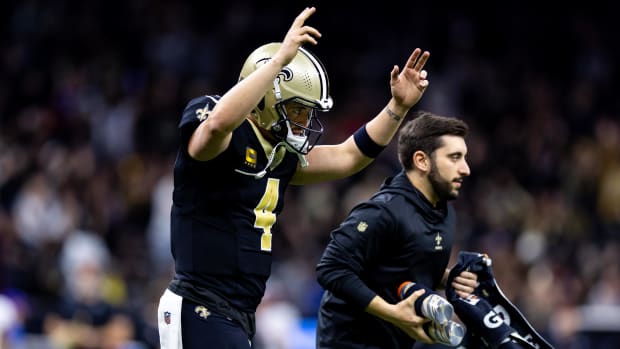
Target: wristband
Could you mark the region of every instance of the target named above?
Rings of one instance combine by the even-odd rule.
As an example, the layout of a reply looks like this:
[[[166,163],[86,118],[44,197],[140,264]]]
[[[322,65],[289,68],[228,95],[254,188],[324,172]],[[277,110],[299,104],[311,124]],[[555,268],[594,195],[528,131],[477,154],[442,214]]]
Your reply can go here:
[[[366,125],[362,125],[354,134],[354,140],[357,146],[362,153],[366,156],[370,158],[376,158],[383,150],[386,146],[379,145],[371,139],[366,130]]]

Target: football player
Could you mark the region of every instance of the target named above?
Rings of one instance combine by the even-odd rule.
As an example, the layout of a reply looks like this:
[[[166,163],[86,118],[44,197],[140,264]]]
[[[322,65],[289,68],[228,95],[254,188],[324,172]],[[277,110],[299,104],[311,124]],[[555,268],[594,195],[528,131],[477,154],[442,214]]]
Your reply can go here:
[[[318,114],[332,108],[327,73],[318,58],[301,45],[316,44],[321,35],[317,29],[304,23],[315,12],[315,8],[306,8],[298,15],[281,43],[272,43],[260,47],[250,54],[242,68],[239,82],[221,97],[213,95],[201,96],[190,101],[184,111],[179,125],[180,145],[174,168],[174,188],[171,227],[172,251],[175,262],[175,275],[159,301],[158,320],[161,349],[232,348],[251,348],[255,330],[254,315],[264,293],[272,262],[272,229],[282,208],[285,191],[289,184],[302,185],[350,176],[366,167],[391,140],[408,111],[419,101],[428,85],[427,74],[423,68],[430,54],[415,48],[402,69],[395,65],[390,74],[391,99],[377,115],[342,143],[334,145],[315,145],[323,130]]]

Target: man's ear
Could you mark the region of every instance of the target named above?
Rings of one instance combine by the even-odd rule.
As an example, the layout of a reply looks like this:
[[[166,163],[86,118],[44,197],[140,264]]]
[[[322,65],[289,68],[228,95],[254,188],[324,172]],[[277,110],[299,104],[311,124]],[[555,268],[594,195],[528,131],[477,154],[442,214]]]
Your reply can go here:
[[[427,154],[420,150],[417,151],[413,153],[413,166],[419,170],[423,172],[429,172],[431,164],[429,156]]]

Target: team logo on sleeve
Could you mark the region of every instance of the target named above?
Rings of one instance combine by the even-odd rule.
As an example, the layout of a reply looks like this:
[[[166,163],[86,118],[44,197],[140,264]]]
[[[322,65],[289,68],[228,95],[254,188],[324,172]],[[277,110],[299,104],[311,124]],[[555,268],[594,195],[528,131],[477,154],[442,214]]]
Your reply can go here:
[[[360,221],[360,222],[357,227],[357,230],[360,232],[365,232],[368,227],[368,224],[364,221]]]
[[[196,116],[200,121],[204,121],[207,117],[209,115],[210,111],[209,105],[207,104],[204,108],[200,108],[195,111],[196,115]]]
[[[246,147],[245,162],[246,165],[250,167],[254,168],[256,167],[257,159],[257,151],[249,147]]]

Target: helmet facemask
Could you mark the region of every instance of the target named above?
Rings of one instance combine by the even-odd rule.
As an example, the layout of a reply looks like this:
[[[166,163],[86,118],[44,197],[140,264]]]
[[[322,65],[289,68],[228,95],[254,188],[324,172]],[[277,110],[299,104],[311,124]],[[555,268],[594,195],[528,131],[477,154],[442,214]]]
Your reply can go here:
[[[275,108],[280,117],[278,121],[273,124],[270,129],[271,134],[279,141],[284,141],[289,150],[305,155],[317,144],[323,132],[324,128],[318,117],[318,109],[314,103],[310,103],[299,98],[294,98],[287,101],[276,103]],[[303,124],[295,121],[289,117],[286,107],[287,103],[296,103],[306,107],[310,108],[307,118],[307,122]]]

